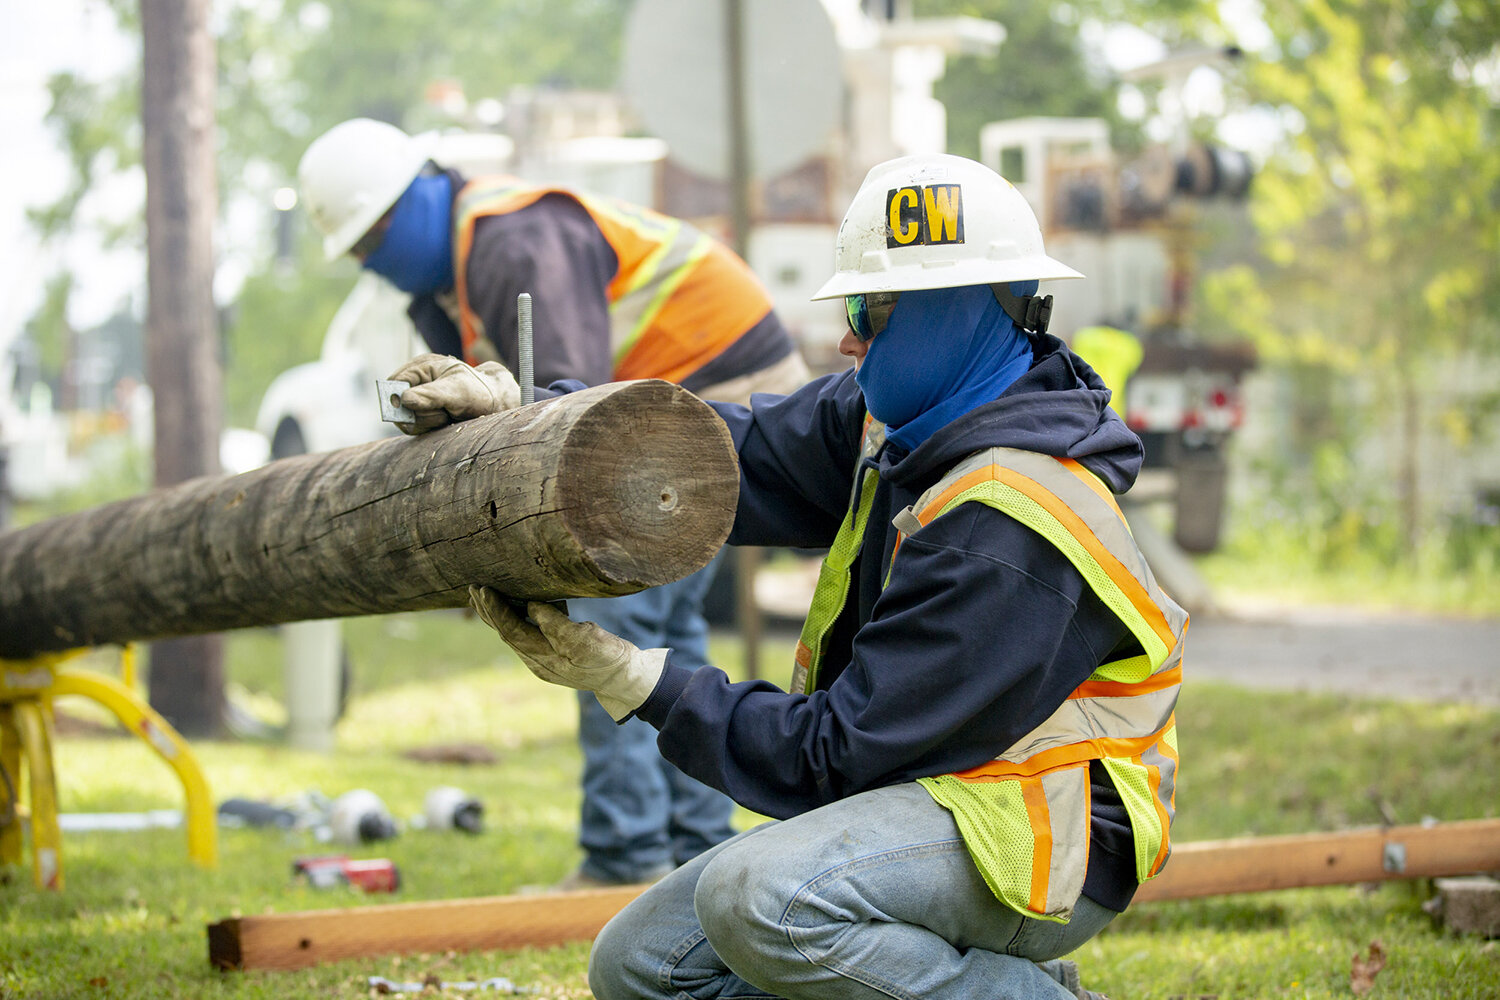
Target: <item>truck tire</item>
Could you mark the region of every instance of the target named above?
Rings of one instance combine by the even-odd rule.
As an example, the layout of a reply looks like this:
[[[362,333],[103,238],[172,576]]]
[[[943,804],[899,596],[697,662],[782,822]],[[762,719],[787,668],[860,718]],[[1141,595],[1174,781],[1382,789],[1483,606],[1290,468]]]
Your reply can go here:
[[[298,455],[306,454],[308,450],[300,427],[292,418],[286,418],[277,426],[272,440],[270,453],[273,460],[277,460]]]
[[[1190,553],[1200,554],[1214,551],[1220,543],[1226,497],[1227,463],[1220,447],[1181,450],[1176,464],[1177,484],[1175,499],[1174,540],[1179,548]]]

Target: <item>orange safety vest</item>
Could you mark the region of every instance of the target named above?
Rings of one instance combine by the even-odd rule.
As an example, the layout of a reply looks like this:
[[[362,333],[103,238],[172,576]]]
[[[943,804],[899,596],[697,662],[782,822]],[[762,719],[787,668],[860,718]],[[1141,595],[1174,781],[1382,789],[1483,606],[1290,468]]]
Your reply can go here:
[[[485,335],[482,322],[469,302],[467,267],[477,219],[521,210],[553,192],[573,199],[587,211],[616,254],[619,267],[607,287],[615,380],[658,378],[678,383],[720,354],[771,310],[770,297],[746,263],[720,242],[683,221],[629,203],[554,187],[534,186],[507,176],[472,180],[459,192],[455,224],[455,275],[464,358],[472,364],[479,360],[474,348]]]

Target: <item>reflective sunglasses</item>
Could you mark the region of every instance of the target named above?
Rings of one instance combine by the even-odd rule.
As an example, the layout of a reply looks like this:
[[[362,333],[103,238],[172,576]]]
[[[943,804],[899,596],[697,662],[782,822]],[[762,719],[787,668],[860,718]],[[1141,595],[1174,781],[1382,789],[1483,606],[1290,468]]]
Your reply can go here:
[[[884,329],[888,322],[890,314],[900,296],[900,292],[875,292],[845,296],[846,312],[850,329],[856,339],[862,343],[867,342]]]

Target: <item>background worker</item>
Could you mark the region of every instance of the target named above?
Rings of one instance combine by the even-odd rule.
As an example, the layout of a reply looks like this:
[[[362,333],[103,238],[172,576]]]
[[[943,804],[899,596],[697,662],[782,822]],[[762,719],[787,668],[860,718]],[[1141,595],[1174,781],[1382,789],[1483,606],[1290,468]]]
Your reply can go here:
[[[1128,330],[1102,321],[1075,331],[1070,341],[1071,349],[1094,369],[1112,392],[1110,406],[1123,418],[1127,418],[1126,399],[1126,386],[1143,361],[1144,349],[1139,338]]]
[[[808,380],[808,369],[751,269],[722,244],[688,224],[641,207],[503,176],[469,178],[434,164],[435,135],[411,136],[386,123],[357,118],[336,126],[310,144],[298,168],[301,192],[330,260],[348,252],[412,297],[409,314],[432,352],[391,376],[421,384],[449,371],[450,382],[479,397],[482,412],[515,403],[514,379],[496,361],[517,370],[517,294],[527,291],[534,302],[534,369],[538,384],[566,378],[590,385],[625,379],[662,378],[714,399],[747,401],[752,391],[787,392]],[[731,835],[732,802],[661,759],[654,729],[638,719],[618,727],[590,692],[580,692],[580,738],[584,759],[580,842],[586,857],[559,889],[651,881]],[[640,645],[673,647],[684,666],[706,663],[708,628],[701,606],[718,561],[684,580],[627,597],[571,601],[570,611]],[[461,407],[422,409],[419,392],[413,396],[421,431],[470,414]]]
[[[787,689],[677,667],[675,649],[643,649],[543,604],[530,604],[528,622],[489,588],[470,589],[475,606],[541,679],[596,692],[614,718],[640,717],[657,727],[666,758],[773,821],[706,852],[649,888],[601,931],[589,960],[595,997],[1026,998],[1088,997],[1073,963],[1061,960],[1111,921],[1167,860],[1176,762],[1175,711],[1186,614],[1159,589],[1112,499],[1131,485],[1143,459],[1141,444],[1111,409],[1100,378],[1045,329],[1052,300],[1035,296],[1036,280],[1080,276],[1046,254],[1034,215],[1014,188],[987,168],[956,156],[910,156],[872,169],[838,231],[837,270],[818,297],[844,297],[851,325],[839,348],[856,366],[779,398],[758,396],[749,408],[715,403],[738,449],[742,484],[731,543],[829,548]]]

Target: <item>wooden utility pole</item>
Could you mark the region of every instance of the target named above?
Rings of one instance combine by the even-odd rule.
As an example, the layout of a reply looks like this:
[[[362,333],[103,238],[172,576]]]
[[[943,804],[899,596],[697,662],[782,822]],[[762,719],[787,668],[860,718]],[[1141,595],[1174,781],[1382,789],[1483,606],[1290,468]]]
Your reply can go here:
[[[218,451],[222,398],[216,311],[212,293],[214,262],[212,235],[217,206],[215,147],[215,48],[208,24],[211,0],[140,0],[143,39],[142,110],[148,258],[147,376],[154,395],[155,484],[160,488],[219,471]],[[218,735],[223,729],[224,706],[223,649],[220,637],[206,635],[154,644],[150,654],[149,703],[185,736]]]
[[[727,539],[738,498],[738,463],[728,429],[711,408],[688,391],[661,380],[606,384],[411,438],[393,438],[332,452],[287,458],[237,476],[206,477],[0,535],[0,658],[17,659],[78,647],[316,619],[464,606],[470,584],[488,585],[514,598],[545,600],[622,595],[674,581],[706,565]]]
[[[748,98],[746,90],[747,56],[746,20],[743,0],[723,0],[724,39],[728,136],[726,151],[728,160],[727,178],[730,197],[734,250],[744,260],[750,260],[751,210],[751,188],[752,180]],[[759,656],[763,621],[754,593],[754,583],[763,557],[758,547],[742,546],[734,550],[736,621],[741,632],[746,675],[752,679],[760,678]]]

